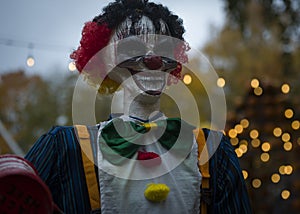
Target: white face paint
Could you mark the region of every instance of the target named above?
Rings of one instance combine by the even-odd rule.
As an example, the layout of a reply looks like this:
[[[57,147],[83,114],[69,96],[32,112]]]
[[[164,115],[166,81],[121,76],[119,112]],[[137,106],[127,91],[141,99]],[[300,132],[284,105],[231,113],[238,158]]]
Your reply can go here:
[[[143,16],[139,21],[134,23],[128,18],[116,29],[110,41],[111,53],[110,58],[117,65],[109,75],[114,80],[121,84],[124,89],[124,113],[146,119],[154,111],[159,111],[159,100],[162,93],[165,88],[167,77],[167,72],[172,70],[176,67],[177,62],[166,57],[160,57],[164,55],[163,51],[165,51],[162,44],[164,43],[156,33],[155,28],[151,20],[147,17]],[[160,35],[164,35],[169,34],[167,26],[162,20],[160,23]],[[133,36],[130,29],[135,29],[135,33]]]

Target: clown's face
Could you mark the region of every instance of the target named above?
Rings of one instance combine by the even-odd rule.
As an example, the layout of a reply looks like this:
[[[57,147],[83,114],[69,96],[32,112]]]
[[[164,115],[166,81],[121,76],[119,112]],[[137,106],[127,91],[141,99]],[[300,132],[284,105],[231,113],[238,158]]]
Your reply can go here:
[[[170,35],[167,25],[162,21],[159,22],[159,31],[157,31],[152,21],[147,16],[142,16],[137,22],[133,23],[130,18],[126,19],[115,31],[111,39],[111,54],[110,56],[117,65],[115,69],[110,73],[110,77],[116,81],[122,84],[125,90],[136,95],[141,95],[146,98],[154,97],[159,98],[165,87],[168,73],[176,68],[177,64],[176,60],[172,60],[173,48],[172,40],[166,35]]]

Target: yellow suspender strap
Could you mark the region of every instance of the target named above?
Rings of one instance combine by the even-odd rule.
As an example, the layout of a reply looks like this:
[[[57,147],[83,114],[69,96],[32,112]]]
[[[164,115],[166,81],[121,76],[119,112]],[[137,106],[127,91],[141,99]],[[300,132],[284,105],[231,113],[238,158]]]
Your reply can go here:
[[[193,131],[195,136],[196,136],[196,140],[198,145],[198,163],[199,169],[202,175],[202,189],[209,189],[209,178],[210,180],[209,165],[208,152],[206,144],[206,139],[203,130],[200,128],[198,128]],[[206,214],[207,212],[207,205],[202,199],[201,201],[201,214]],[[205,162],[202,164],[200,163]]]
[[[91,208],[92,210],[101,208],[100,201],[100,195],[97,183],[97,179],[94,166],[94,161],[93,154],[91,146],[90,137],[90,135],[86,126],[82,125],[76,125],[75,127],[77,131],[78,139],[81,147],[82,161],[83,163],[86,180]]]

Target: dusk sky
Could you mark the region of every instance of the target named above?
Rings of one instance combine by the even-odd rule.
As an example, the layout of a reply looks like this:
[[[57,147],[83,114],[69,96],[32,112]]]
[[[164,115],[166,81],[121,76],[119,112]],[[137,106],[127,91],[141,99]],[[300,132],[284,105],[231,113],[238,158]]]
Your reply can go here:
[[[111,1],[105,0],[12,0],[1,0],[0,5],[0,22],[1,26],[0,39],[0,54],[1,58],[0,65],[0,73],[22,69],[29,73],[38,73],[44,75],[52,75],[48,72],[56,72],[66,71],[70,61],[69,56],[72,50],[78,46],[82,28],[85,22],[93,19],[93,17],[99,14],[104,6]],[[222,0],[212,0],[208,1],[202,0],[152,0],[155,2],[161,3],[168,6],[171,11],[178,15],[183,19],[186,30],[185,38],[190,44],[194,48],[200,49],[209,36],[209,27],[211,24],[221,26],[225,18],[223,9],[224,5]],[[27,67],[26,62],[27,55],[32,55],[35,59],[35,65],[32,67]]]

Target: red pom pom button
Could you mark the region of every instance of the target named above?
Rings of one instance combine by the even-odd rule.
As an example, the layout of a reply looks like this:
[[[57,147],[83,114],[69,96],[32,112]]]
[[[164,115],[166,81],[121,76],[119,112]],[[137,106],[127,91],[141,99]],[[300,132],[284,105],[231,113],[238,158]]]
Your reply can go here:
[[[159,155],[153,152],[148,152],[138,151],[138,155],[137,159],[140,160],[141,160],[141,164],[147,167],[157,166],[157,165],[161,164],[161,159]]]

